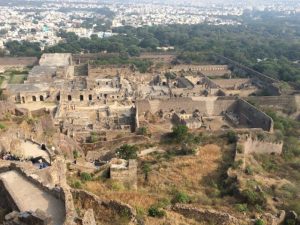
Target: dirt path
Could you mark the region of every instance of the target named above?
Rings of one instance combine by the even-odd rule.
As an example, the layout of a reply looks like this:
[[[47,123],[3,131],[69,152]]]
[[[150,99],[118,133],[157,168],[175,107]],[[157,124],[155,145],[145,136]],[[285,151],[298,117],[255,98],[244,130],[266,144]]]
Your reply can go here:
[[[47,193],[43,191],[35,185],[30,182],[20,174],[15,171],[8,171],[10,172],[0,173],[0,179],[3,180],[7,190],[9,191],[15,202],[21,211],[30,211],[28,210],[34,211],[39,209],[47,213],[53,219],[54,225],[62,225],[65,219],[65,212],[64,205],[62,201]]]

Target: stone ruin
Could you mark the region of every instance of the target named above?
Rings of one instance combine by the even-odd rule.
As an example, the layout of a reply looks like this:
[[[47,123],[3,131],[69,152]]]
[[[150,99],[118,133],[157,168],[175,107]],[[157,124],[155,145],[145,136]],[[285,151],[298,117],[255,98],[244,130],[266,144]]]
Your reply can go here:
[[[123,183],[124,185],[129,187],[133,189],[137,189],[137,162],[136,160],[132,160],[115,159],[117,158],[110,160],[110,167],[109,169],[110,179]]]
[[[220,125],[219,128],[226,124],[234,128],[259,128],[266,131],[273,132],[273,120],[267,115],[242,99],[228,98],[209,98],[205,97],[203,98],[184,98],[164,100],[145,100],[137,101],[136,108],[137,127],[140,126],[141,121],[145,120],[145,116],[148,112],[152,114],[159,114],[164,120],[170,120],[175,117],[175,122],[184,123],[186,124],[191,123],[191,127],[194,126],[198,127],[205,124],[205,120],[208,127],[210,122],[213,118],[219,118]],[[178,121],[178,115],[182,116]],[[197,123],[193,122],[198,119]],[[228,123],[224,122],[228,121]]]
[[[20,110],[28,104],[40,103],[43,111],[47,104],[52,104],[53,108],[47,109],[57,131],[71,137],[76,141],[84,142],[92,133],[114,130],[122,130],[130,132],[144,125],[147,115],[153,115],[170,124],[183,124],[192,129],[205,128],[211,130],[219,130],[231,128],[238,129],[259,129],[269,132],[273,132],[273,120],[259,109],[237,96],[246,97],[254,93],[262,87],[262,82],[256,77],[237,79],[227,65],[184,65],[165,67],[142,74],[131,66],[118,66],[114,65],[100,66],[88,61],[87,68],[87,75],[75,75],[75,67],[71,54],[44,54],[40,61],[30,72],[25,84],[11,85],[7,86],[3,93],[8,97],[8,102],[0,102],[0,119],[8,113],[32,116],[39,114],[39,110]],[[55,160],[51,167],[46,170],[54,176],[45,175],[43,171],[36,171],[29,175],[17,166],[19,173],[35,185],[54,196],[64,203],[65,211],[65,224],[95,224],[100,217],[99,211],[108,208],[119,212],[124,209],[130,211],[131,221],[135,222],[135,211],[128,205],[113,201],[105,202],[87,192],[67,189],[62,183],[65,178],[61,173],[62,169]],[[137,162],[133,160],[112,160],[110,167],[110,178],[136,189],[137,185]],[[49,224],[53,223],[47,214],[37,211],[14,212],[7,215],[5,224]],[[260,152],[281,154],[282,149],[282,143],[271,143],[247,137],[243,142],[245,155]],[[211,211],[201,211],[177,205],[176,211],[207,220],[213,216],[217,224],[240,224],[229,215]],[[82,215],[76,215],[73,202],[73,198],[81,200]],[[92,147],[101,146],[108,138],[104,134],[98,143],[93,143]],[[60,185],[49,188],[45,183]],[[66,148],[70,142],[62,140]],[[171,74],[172,78],[167,78],[166,73]],[[16,169],[15,166],[7,166],[11,169]],[[0,167],[0,175],[4,167]],[[235,160],[239,159],[238,152]]]
[[[149,71],[143,74],[139,72],[131,65],[122,66],[114,65],[98,65],[94,57],[87,61],[87,74],[75,74],[74,70],[80,60],[73,61],[72,54],[43,54],[38,65],[34,66],[23,84],[9,85],[5,88],[4,92],[10,102],[17,103],[17,108],[27,108],[30,112],[35,110],[30,107],[47,108],[52,116],[56,129],[60,132],[78,140],[87,140],[93,132],[102,132],[112,130],[123,130],[129,132],[135,131],[138,126],[138,120],[136,111],[143,110],[140,106],[142,102],[162,100],[169,108],[165,110],[163,106],[152,113],[156,113],[160,110],[165,114],[169,114],[174,109],[173,117],[185,117],[189,114],[188,118],[182,119],[177,119],[177,121],[191,128],[199,128],[205,126],[212,117],[220,116],[226,119],[222,121],[230,121],[230,124],[224,123],[225,127],[231,126],[236,127],[256,127],[272,131],[271,121],[257,109],[240,100],[235,100],[234,108],[230,106],[232,102],[230,96],[246,96],[256,92],[259,87],[255,79],[249,78],[234,78],[234,74],[227,65],[172,65]],[[212,97],[228,96],[228,100],[216,102],[228,106],[228,111],[225,106],[220,112],[212,99]],[[191,111],[189,105],[192,101],[200,106]],[[259,117],[255,118],[245,109],[250,109],[252,114]],[[199,116],[195,116],[195,109],[200,112]],[[221,127],[212,125],[215,130]],[[181,114],[182,110],[186,111],[186,115]],[[145,54],[145,58],[154,57]],[[181,109],[177,110],[180,103],[182,105]],[[200,101],[194,100],[196,98],[202,99]]]

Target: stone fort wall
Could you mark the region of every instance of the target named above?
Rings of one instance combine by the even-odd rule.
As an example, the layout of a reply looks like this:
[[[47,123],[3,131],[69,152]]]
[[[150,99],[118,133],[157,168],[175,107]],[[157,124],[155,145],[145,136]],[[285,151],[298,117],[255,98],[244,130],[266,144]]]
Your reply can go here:
[[[16,110],[16,108],[14,104],[10,102],[6,101],[0,101],[0,120],[3,120],[6,116],[8,113],[13,114],[15,114]]]
[[[272,118],[249,103],[239,98],[236,110],[236,112],[239,116],[240,123],[245,124],[246,124],[252,128],[256,128],[259,127],[263,129],[264,130],[272,132],[273,130],[273,126],[274,126]]]
[[[185,217],[194,219],[197,221],[201,222],[201,224],[204,223],[219,225],[246,225],[251,224],[247,221],[241,221],[227,213],[225,213],[217,211],[210,209],[202,209],[182,204],[176,204],[172,209],[178,213],[179,213],[185,216]]]
[[[261,154],[270,154],[274,153],[277,154],[281,154],[282,152],[283,146],[283,142],[277,142],[279,143],[274,142],[262,141],[255,139],[251,139],[253,138],[249,137],[243,142],[244,150],[244,154],[250,154],[254,153]]]
[[[110,167],[110,178],[114,180],[118,181],[135,189],[137,189],[137,164],[136,160],[129,160],[126,168],[114,168]]]
[[[161,111],[165,112],[169,112],[173,110],[177,112],[184,110],[188,113],[192,113],[196,110],[203,114],[208,116],[219,115],[223,111],[227,110],[234,107],[236,100],[232,99],[224,100],[217,100],[217,98],[210,98],[198,100],[194,100],[191,98],[170,98],[172,99],[160,100],[142,100],[137,102],[136,106],[138,110],[139,116],[144,115],[148,111],[152,113],[155,113],[161,110]]]
[[[297,109],[296,100],[295,96],[291,95],[285,95],[287,96],[281,95],[283,96],[257,96],[247,97],[246,100],[263,107],[270,107],[275,109],[284,110],[291,110],[293,111]]]
[[[113,215],[109,214],[109,211],[118,214],[124,214],[124,213],[128,216],[130,220],[128,224],[137,224],[136,217],[136,212],[134,208],[133,208],[129,205],[119,201],[113,200],[103,200],[101,199],[97,196],[91,193],[87,192],[83,190],[78,190],[72,189],[72,192],[73,198],[77,207],[84,209],[84,210],[93,209],[96,221],[97,220],[107,220],[107,218],[103,218],[103,213],[107,213],[107,215]]]
[[[231,112],[235,114],[239,117],[239,123],[248,127],[253,128],[261,128],[264,130],[272,132],[273,130],[273,120],[267,115],[252,105],[245,101],[241,99],[224,97],[212,98],[206,98],[196,99],[188,98],[173,98],[166,100],[141,100],[136,103],[136,108],[139,116],[143,116],[147,112],[156,113],[162,111],[167,113],[171,111],[180,112],[183,110],[187,113],[192,113],[197,110],[205,116],[217,116],[227,112]]]

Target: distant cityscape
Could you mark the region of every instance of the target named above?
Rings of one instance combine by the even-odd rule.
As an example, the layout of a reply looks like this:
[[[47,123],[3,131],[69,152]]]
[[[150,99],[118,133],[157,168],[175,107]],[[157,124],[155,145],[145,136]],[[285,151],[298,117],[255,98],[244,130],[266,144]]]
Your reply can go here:
[[[46,46],[51,46],[60,42],[62,38],[57,35],[60,29],[69,32],[73,32],[82,38],[88,38],[94,34],[101,38],[113,36],[113,29],[117,27],[128,26],[137,27],[170,24],[197,24],[206,23],[212,25],[239,25],[242,23],[240,18],[246,10],[271,11],[283,12],[287,14],[295,14],[300,12],[300,3],[296,1],[290,1],[288,4],[278,1],[265,2],[254,7],[248,2],[239,2],[229,1],[226,6],[217,1],[212,1],[216,4],[205,6],[202,1],[179,1],[178,4],[169,4],[171,1],[164,1],[164,4],[158,4],[158,1],[135,1],[112,3],[107,1],[103,4],[93,0],[85,2],[79,1],[39,1],[23,1],[2,1],[0,11],[0,48],[4,48],[6,42],[11,41],[22,41],[39,42],[42,49]]]

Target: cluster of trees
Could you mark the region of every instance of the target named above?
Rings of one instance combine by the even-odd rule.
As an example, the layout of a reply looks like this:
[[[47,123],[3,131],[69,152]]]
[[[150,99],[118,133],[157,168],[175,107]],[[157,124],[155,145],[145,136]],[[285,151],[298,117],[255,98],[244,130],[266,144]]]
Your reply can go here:
[[[18,41],[10,41],[5,44],[5,46],[9,51],[11,56],[34,56],[39,57],[41,54],[41,49],[39,43],[33,42],[24,41],[20,42]]]
[[[300,43],[299,39],[300,35],[300,15],[293,15],[281,17],[276,14],[260,13],[253,15],[246,14],[242,17],[243,25],[235,26],[215,26],[206,24],[188,25],[147,26],[138,28],[128,27],[121,27],[113,29],[118,35],[107,38],[100,38],[93,34],[90,38],[80,38],[74,33],[67,33],[62,31],[58,34],[65,39],[64,41],[54,46],[45,49],[45,52],[69,52],[74,53],[87,52],[94,53],[103,51],[119,53],[126,53],[132,56],[139,56],[141,51],[156,51],[158,46],[174,46],[176,51],[181,54],[178,59],[188,63],[197,62],[209,61],[213,60],[212,55],[217,54],[223,55],[272,76],[285,81],[300,81],[300,65],[292,62],[300,59]],[[39,48],[36,44],[22,43],[19,46],[15,42],[7,44],[7,48],[12,52],[12,55],[30,55],[37,54]],[[106,25],[100,21],[86,21],[84,25],[89,26],[95,22],[100,30],[104,29]]]
[[[129,58],[127,54],[125,53],[126,54],[122,54],[119,56],[115,56],[103,57],[99,59],[92,62],[91,62],[92,64],[101,65],[134,65],[134,66],[139,72],[143,73],[147,72],[149,68],[153,65],[153,62],[148,60],[143,60],[135,58]]]
[[[60,37],[64,38],[64,41],[54,46],[45,49],[45,52],[67,52],[76,53],[85,52],[94,53],[106,51],[108,52],[121,53],[127,52],[131,56],[139,56],[141,48],[139,45],[139,41],[136,37],[127,35],[119,35],[113,36],[109,38],[100,38],[96,35],[92,35],[91,38],[79,38],[75,33],[71,32],[67,33],[63,31],[60,31],[59,34]]]

